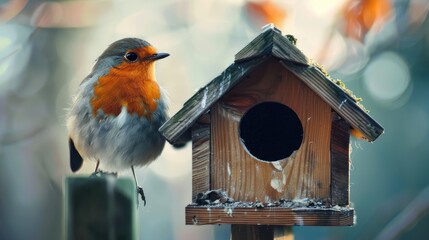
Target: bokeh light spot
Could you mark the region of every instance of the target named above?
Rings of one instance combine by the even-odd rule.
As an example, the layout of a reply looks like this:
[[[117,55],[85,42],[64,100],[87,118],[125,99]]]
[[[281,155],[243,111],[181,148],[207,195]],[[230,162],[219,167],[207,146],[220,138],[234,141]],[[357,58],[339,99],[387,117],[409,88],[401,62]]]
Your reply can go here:
[[[325,47],[322,47],[320,51],[319,57],[317,60],[321,64],[327,69],[330,70],[334,70],[339,71],[340,68],[346,60],[347,49],[347,45],[346,41],[342,35],[338,32],[336,31],[332,33],[332,36],[329,45]]]
[[[2,51],[11,45],[12,41],[9,37],[4,36],[0,36],[0,51]]]
[[[309,0],[303,2],[313,13],[320,16],[324,16],[326,14],[331,13],[338,10],[344,4],[344,0]]]
[[[360,42],[350,38],[345,40],[346,49],[345,58],[341,65],[338,68],[338,72],[344,75],[350,75],[355,74],[365,67],[369,59],[368,54],[366,50],[364,45]]]
[[[396,100],[404,94],[410,83],[410,73],[409,68],[405,61],[397,54],[392,52],[384,52],[372,61],[367,67],[364,72],[364,84],[371,96],[376,99],[385,102],[391,102]]]
[[[8,68],[9,62],[2,62],[4,63],[0,63],[0,77],[4,75],[6,72]],[[2,81],[1,79],[5,79],[4,78],[0,78],[0,86],[1,86]]]
[[[5,91],[12,89],[23,81],[25,81],[22,78],[14,79],[13,78],[25,70],[30,56],[31,50],[30,52],[31,47],[28,43],[26,46],[28,47],[23,48],[23,44],[30,34],[32,33],[33,29],[30,27],[20,24],[9,22],[3,25],[0,25],[0,94]]]
[[[424,108],[417,106],[411,106],[407,111],[399,120],[405,124],[409,120],[409,116],[413,116],[413,124],[405,126],[399,129],[401,136],[404,136],[403,142],[406,142],[409,147],[425,146],[427,142],[426,140],[429,130],[429,116],[428,111]]]
[[[151,164],[150,169],[152,171],[156,174],[164,179],[174,179],[180,177],[187,176],[191,173],[192,167],[191,167],[189,159],[191,159],[191,144],[187,144],[187,146],[179,151],[175,149],[168,144],[167,144],[163,151],[162,156]],[[186,150],[184,149],[189,148]]]

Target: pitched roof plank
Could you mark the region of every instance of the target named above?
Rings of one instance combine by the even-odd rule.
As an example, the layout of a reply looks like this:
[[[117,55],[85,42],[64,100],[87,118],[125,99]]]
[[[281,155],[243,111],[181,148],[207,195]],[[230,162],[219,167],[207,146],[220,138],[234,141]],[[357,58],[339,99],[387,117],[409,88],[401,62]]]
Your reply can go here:
[[[260,34],[253,40],[235,55],[235,62],[239,62],[246,61],[250,59],[256,58],[260,56],[266,55],[271,53],[271,51],[273,44],[273,39],[274,31],[265,31]]]
[[[281,59],[300,64],[307,66],[309,65],[309,62],[306,56],[294,45],[285,37],[280,34],[276,33],[274,33],[273,41],[274,41],[272,52],[272,55]]]
[[[303,81],[325,101],[356,130],[361,134],[363,138],[369,141],[374,141],[377,137],[383,133],[384,129],[361,108],[357,104],[355,100],[327,77],[316,67],[309,64],[307,57],[278,30],[274,28],[268,28],[254,39],[235,56],[235,62],[231,65],[222,73],[201,89],[185,103],[183,108],[160,128],[160,131],[169,142],[184,141],[179,137],[191,135],[184,135],[201,115],[208,111],[211,106],[250,72],[254,68],[271,57],[275,57],[279,59],[285,68],[287,68]]]
[[[159,130],[170,143],[175,143],[180,137],[183,134],[190,128],[201,115],[208,111],[211,106],[221,97],[234,86],[255,67],[268,59],[268,57],[261,57],[252,60],[238,63],[233,63],[217,77],[210,82],[204,87],[202,88],[184,104],[184,107],[162,126]]]
[[[280,32],[273,30],[268,30],[263,32],[259,35],[240,51],[235,55],[235,61],[240,62],[266,55],[271,55],[281,59],[302,64],[304,65],[308,65],[308,61],[307,57],[286,38],[282,36]]]
[[[368,141],[374,141],[378,136],[382,134],[384,130],[382,126],[372,118],[361,108],[357,104],[355,100],[346,93],[338,86],[324,75],[320,70],[313,66],[309,67],[304,67],[285,61],[280,61],[283,65],[303,81],[325,101],[342,117],[355,129],[359,130]]]

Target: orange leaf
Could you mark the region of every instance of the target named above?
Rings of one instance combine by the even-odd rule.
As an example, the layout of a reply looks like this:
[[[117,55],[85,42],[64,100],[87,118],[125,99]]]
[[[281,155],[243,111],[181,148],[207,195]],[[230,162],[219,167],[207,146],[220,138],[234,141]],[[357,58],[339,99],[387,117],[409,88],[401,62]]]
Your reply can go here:
[[[273,23],[277,28],[282,28],[287,15],[286,10],[277,4],[270,0],[262,0],[260,1],[248,1],[245,6],[246,10],[252,19],[258,27],[262,26],[269,23]]]
[[[365,35],[375,24],[379,22],[383,23],[390,15],[393,9],[390,0],[349,0],[346,4],[343,12],[345,23],[345,32],[346,36],[360,40],[362,40]]]

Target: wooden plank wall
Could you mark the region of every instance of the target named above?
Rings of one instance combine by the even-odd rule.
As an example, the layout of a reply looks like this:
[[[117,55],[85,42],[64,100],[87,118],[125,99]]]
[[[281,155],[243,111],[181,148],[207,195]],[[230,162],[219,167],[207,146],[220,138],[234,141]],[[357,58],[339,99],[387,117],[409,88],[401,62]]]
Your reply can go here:
[[[193,203],[198,193],[205,192],[209,190],[210,186],[210,125],[210,114],[206,113],[200,117],[198,121],[193,125],[192,130],[192,197]]]
[[[332,205],[347,206],[349,205],[349,183],[350,169],[349,157],[350,129],[350,125],[335,112],[332,112],[332,123],[331,146],[331,189]]]
[[[247,79],[243,80],[211,108],[211,130],[212,140],[211,147],[213,156],[211,166],[211,189],[223,189],[235,200],[252,202],[258,200],[264,202],[274,201],[283,198],[289,199],[302,198],[326,199],[330,198],[330,166],[331,107],[294,75],[279,64],[277,60],[271,59],[254,70]],[[239,141],[238,129],[241,116],[252,106],[263,101],[274,101],[283,103],[295,111],[303,125],[304,135],[302,146],[292,156],[275,164],[259,161],[248,154]]]

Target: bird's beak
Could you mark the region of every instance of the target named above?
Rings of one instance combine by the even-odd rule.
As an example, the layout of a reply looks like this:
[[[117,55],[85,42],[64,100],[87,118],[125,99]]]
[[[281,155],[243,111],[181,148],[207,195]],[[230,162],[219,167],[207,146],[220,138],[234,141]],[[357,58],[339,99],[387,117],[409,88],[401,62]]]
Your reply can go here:
[[[171,54],[165,53],[157,53],[149,57],[150,60],[157,60],[165,58],[169,56]]]

